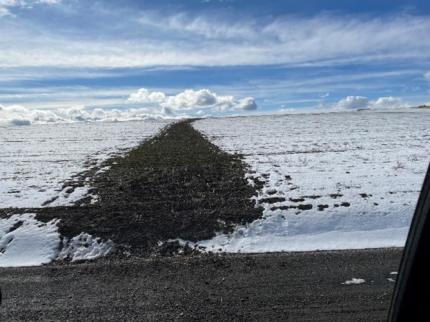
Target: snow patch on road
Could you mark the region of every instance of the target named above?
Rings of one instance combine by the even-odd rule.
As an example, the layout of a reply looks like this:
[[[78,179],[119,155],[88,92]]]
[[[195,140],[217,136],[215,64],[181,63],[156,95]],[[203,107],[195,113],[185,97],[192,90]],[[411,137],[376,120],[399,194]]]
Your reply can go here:
[[[365,283],[365,280],[363,279],[357,278],[353,278],[350,280],[348,280],[341,284],[348,285],[356,285]]]
[[[293,251],[343,250],[388,247],[399,247],[403,245],[408,229],[407,227],[362,231],[337,231],[335,230],[314,234],[288,235],[288,229],[278,234],[272,230],[265,228],[267,223],[264,219],[251,223],[248,227],[244,226],[238,228],[231,234],[220,234],[210,240],[200,241],[196,243],[197,246],[202,247],[207,251],[218,252],[228,252],[232,253],[237,252],[247,253],[268,252]]]
[[[63,237],[63,247],[60,252],[61,242],[61,238],[57,225],[59,220],[53,220],[47,223],[38,221],[35,214],[26,213],[24,214],[15,214],[8,218],[4,219],[0,219],[0,267],[9,267],[36,266],[49,263],[55,260],[59,260],[70,259],[71,261],[82,260],[91,260],[99,257],[108,255],[114,248],[114,243],[110,240],[105,242],[84,232],[79,235],[74,237],[70,241]]]
[[[69,259],[73,262],[79,260],[90,260],[95,259],[99,257],[108,255],[112,251],[114,247],[114,243],[110,240],[104,242],[98,237],[94,238],[94,237],[86,233],[82,233],[79,235],[74,237],[70,240],[63,240],[64,246],[58,257],[59,260]]]
[[[58,231],[56,219],[45,224],[35,219],[35,214],[26,214],[17,214],[5,219],[0,219],[0,267],[34,266],[49,263],[57,257],[60,240],[60,235]]]

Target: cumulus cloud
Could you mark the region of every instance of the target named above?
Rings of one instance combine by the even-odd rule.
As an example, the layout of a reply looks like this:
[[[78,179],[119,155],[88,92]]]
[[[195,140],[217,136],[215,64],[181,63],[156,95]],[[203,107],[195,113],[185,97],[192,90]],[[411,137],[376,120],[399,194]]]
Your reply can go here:
[[[123,109],[104,108],[91,108],[84,106],[74,106],[67,108],[52,108],[41,109],[29,108],[19,105],[0,106],[0,124],[21,125],[26,125],[44,123],[98,122],[99,121],[117,121],[144,120],[156,118],[168,118],[203,117],[209,115],[229,115],[229,113],[235,113],[245,111],[252,111],[258,108],[257,104],[252,96],[238,99],[232,96],[225,96],[219,95],[207,89],[193,90],[186,90],[174,95],[168,95],[159,91],[152,91],[142,88],[135,92],[131,93]]]
[[[132,108],[123,110],[113,109],[89,108],[82,106],[76,106],[68,108],[62,108],[50,110],[32,109],[17,105],[5,106],[0,105],[0,125],[9,125],[20,126],[34,124],[61,123],[86,122],[113,121],[147,120],[157,118],[164,118],[168,117],[167,113],[161,112],[158,113],[145,108]]]
[[[62,120],[59,116],[51,112],[40,110],[31,110],[19,105],[15,105],[5,106],[0,105],[0,124],[4,124],[4,123],[18,126],[19,125],[29,125],[34,122],[36,123],[38,122],[42,123],[57,122]]]
[[[167,114],[172,114],[178,111],[193,111],[195,112],[206,109],[215,112],[226,112],[234,110],[241,111],[251,111],[257,109],[257,104],[252,96],[237,100],[235,97],[229,95],[227,96],[220,95],[207,89],[202,89],[198,90],[188,89],[175,95],[170,96],[160,92],[152,92],[144,88],[143,87],[129,96],[128,101],[134,103],[152,104],[154,106],[159,108]]]
[[[144,88],[140,88],[137,92],[133,93],[129,96],[128,101],[132,102],[149,103],[160,103],[165,101],[166,99],[166,95],[162,92],[151,92]]]
[[[369,106],[369,100],[367,97],[361,96],[347,96],[336,103],[334,107],[340,109],[355,109],[368,108]]]
[[[247,97],[245,98],[240,100],[238,105],[238,109],[240,110],[249,111],[256,110],[258,107],[253,97]]]
[[[386,108],[403,108],[408,107],[408,103],[407,105],[401,98],[389,96],[390,97],[381,97],[373,101],[371,101],[371,108],[377,109]]]
[[[404,108],[409,106],[401,98],[397,97],[387,96],[389,97],[380,97],[374,100],[370,100],[366,97],[362,96],[347,96],[334,104],[333,108],[341,110],[346,110],[369,109],[381,109]]]
[[[186,90],[176,95],[168,97],[165,103],[168,106],[175,109],[183,109],[187,110],[199,107],[213,106],[216,105],[229,104],[234,98],[230,96],[219,96],[206,89],[196,90]]]

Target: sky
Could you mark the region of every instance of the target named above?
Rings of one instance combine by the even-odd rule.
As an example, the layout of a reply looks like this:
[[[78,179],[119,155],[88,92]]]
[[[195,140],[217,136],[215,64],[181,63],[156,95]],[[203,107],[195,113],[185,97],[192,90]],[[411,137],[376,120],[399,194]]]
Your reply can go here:
[[[285,0],[264,1],[258,0],[161,0],[157,1],[13,0],[0,0],[0,122],[6,120],[15,124],[65,121],[135,119],[150,117],[168,117],[281,113],[319,109],[332,110],[347,110],[365,108],[394,108],[430,103],[430,1],[368,0],[355,1]]]

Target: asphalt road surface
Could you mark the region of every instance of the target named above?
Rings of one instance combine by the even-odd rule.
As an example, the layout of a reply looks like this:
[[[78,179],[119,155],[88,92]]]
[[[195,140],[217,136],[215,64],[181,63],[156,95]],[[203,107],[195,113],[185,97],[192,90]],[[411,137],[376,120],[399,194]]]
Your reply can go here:
[[[0,321],[192,321],[196,320],[215,321],[385,321],[394,284],[389,278],[396,278],[391,272],[397,271],[401,254],[401,249],[378,249],[374,250],[293,253],[254,254],[250,255],[239,254],[218,256],[206,255],[119,259],[111,258],[85,263],[23,268],[0,268],[0,283],[4,297],[0,309]],[[341,284],[353,278],[365,279],[364,284]]]

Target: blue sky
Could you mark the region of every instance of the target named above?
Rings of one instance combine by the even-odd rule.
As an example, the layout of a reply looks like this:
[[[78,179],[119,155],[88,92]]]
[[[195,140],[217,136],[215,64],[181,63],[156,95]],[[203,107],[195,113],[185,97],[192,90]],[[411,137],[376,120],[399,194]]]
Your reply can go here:
[[[262,113],[320,108],[336,109],[417,105],[430,102],[430,42],[430,1],[367,0],[357,1],[282,0],[277,1],[235,0],[88,1],[78,0],[0,0],[0,113],[0,118],[9,113],[64,110],[69,108],[89,111],[133,110],[135,114],[172,115],[204,115]]]

